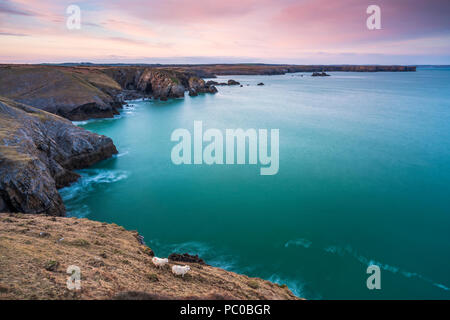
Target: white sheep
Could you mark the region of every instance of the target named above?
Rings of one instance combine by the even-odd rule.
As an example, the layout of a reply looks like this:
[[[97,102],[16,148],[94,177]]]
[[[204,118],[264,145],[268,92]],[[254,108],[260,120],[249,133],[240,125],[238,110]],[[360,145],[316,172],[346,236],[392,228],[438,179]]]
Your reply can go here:
[[[168,263],[168,259],[166,258],[162,258],[154,257],[153,256],[152,261],[155,266],[159,268],[164,266]]]
[[[172,272],[176,275],[182,275],[183,278],[184,276],[184,275],[190,271],[190,267],[186,265],[185,266],[175,265],[173,266],[172,267]]]

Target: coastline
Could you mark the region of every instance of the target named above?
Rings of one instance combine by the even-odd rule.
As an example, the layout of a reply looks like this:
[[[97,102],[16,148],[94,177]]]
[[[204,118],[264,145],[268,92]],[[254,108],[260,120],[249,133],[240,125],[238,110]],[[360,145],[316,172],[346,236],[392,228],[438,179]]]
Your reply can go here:
[[[39,111],[33,111],[33,113],[39,113]],[[125,101],[124,99],[124,103],[127,103],[126,99]],[[134,101],[132,100],[128,101],[130,102]],[[89,121],[89,120],[88,119],[88,121]]]

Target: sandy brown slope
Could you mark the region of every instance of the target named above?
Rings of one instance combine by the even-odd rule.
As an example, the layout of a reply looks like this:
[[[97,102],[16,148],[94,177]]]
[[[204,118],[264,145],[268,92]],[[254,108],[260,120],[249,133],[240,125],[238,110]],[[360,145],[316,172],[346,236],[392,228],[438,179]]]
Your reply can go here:
[[[185,298],[262,299],[297,299],[288,288],[261,279],[249,277],[209,266],[192,263],[188,263],[191,267],[191,272],[183,278],[172,274],[169,267],[158,269],[150,262],[153,254],[151,249],[140,243],[137,232],[129,231],[120,226],[83,219],[17,214],[0,214],[0,299],[107,299],[121,297]],[[69,265],[78,265],[81,269],[82,287],[80,291],[69,291],[66,286],[67,277],[66,270]],[[141,292],[146,294],[129,294],[129,292]]]

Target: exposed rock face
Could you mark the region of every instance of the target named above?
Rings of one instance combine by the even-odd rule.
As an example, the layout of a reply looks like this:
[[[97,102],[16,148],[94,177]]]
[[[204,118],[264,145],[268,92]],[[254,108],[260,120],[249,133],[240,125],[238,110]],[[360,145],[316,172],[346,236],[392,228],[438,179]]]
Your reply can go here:
[[[0,300],[11,299],[150,299],[233,299],[297,299],[288,288],[259,278],[252,278],[206,265],[186,262],[180,263],[169,261],[169,265],[163,268],[158,268],[151,262],[152,256],[144,253],[152,250],[138,241],[137,232],[128,231],[117,225],[82,219],[23,214],[0,214]],[[82,271],[81,285],[83,290],[68,291],[66,283],[67,279],[66,269],[73,264],[76,256],[76,264]],[[183,278],[173,275],[170,269],[174,264],[188,264],[192,270]],[[45,230],[46,236],[39,236]]]
[[[202,259],[197,255],[191,255],[187,253],[181,254],[173,253],[169,255],[168,259],[175,262],[182,262],[197,263],[202,265],[206,265],[205,261]]]
[[[125,89],[129,90],[133,90],[138,94],[145,96],[152,97],[156,99],[166,100],[170,98],[183,98],[186,90],[191,96],[195,96],[201,93],[216,93],[217,89],[213,86],[205,84],[204,80],[201,79],[189,72],[181,72],[170,69],[135,67],[105,68],[104,72],[109,75]]]
[[[311,75],[314,77],[323,77],[330,76],[330,75],[324,72],[315,72]]]
[[[70,121],[43,111],[0,97],[0,211],[7,212],[39,213],[60,216],[65,214],[65,208],[57,189],[67,185],[77,179],[78,175],[71,171],[89,166],[99,161],[110,157],[117,152],[111,139],[85,130],[74,125]]]
[[[51,66],[0,66],[0,95],[15,101],[59,115],[71,120],[83,120],[91,118],[97,118],[112,117],[118,113],[117,108],[122,107],[122,101],[117,96],[121,90],[120,85],[104,73],[96,69],[55,67]]]
[[[137,87],[138,91],[150,94],[155,98],[163,99],[172,98],[180,98],[184,97],[184,93],[186,89],[182,83],[182,81],[178,78],[176,73],[171,73],[157,70],[147,69],[142,72],[137,83]]]
[[[226,82],[218,82],[210,80],[206,82],[206,86],[231,86],[238,85],[243,86],[240,83],[232,79],[231,79]]]
[[[200,93],[217,93],[217,89],[214,85],[205,83],[205,81],[196,77],[190,77],[188,81],[189,91],[189,95],[191,96],[195,96],[199,94]]]

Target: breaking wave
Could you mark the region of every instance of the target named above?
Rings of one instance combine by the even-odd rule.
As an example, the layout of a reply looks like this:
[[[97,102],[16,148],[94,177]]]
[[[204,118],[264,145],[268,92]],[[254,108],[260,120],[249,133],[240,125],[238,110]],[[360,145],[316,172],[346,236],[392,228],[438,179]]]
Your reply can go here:
[[[77,126],[84,126],[90,123],[108,121],[117,120],[122,118],[128,116],[135,114],[135,112],[138,106],[138,104],[130,103],[128,105],[124,105],[120,111],[120,114],[116,115],[111,118],[99,118],[97,119],[95,118],[87,120],[79,121],[72,121],[72,125],[73,124]],[[140,101],[135,101],[138,102]]]
[[[60,194],[66,206],[68,215],[82,218],[87,216],[90,212],[89,206],[81,204],[94,188],[99,185],[114,183],[128,178],[129,173],[125,171],[117,170],[91,169],[84,169],[77,172],[82,176],[78,181],[71,185],[60,190]]]

